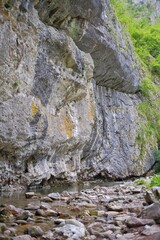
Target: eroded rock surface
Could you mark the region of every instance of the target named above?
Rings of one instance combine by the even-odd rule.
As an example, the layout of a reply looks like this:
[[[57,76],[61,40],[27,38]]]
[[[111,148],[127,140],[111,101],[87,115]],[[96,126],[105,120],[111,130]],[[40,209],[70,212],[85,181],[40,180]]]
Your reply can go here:
[[[147,146],[145,154],[141,154],[141,145],[136,142],[141,122],[146,121],[138,116],[137,107],[141,101],[136,92],[138,88],[140,77],[138,66],[129,38],[118,23],[108,0],[104,1],[99,0],[91,1],[26,1],[0,1],[0,183],[1,187],[20,186],[27,186],[41,183],[45,184],[48,180],[61,179],[76,180],[80,178],[90,179],[99,176],[114,178],[125,178],[131,175],[141,175],[150,169],[154,162],[151,152],[152,145],[155,145],[154,141]]]

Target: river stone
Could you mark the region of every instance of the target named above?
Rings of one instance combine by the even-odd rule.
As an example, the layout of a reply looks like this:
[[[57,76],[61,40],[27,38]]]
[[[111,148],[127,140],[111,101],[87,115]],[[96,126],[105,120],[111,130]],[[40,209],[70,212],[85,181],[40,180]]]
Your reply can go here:
[[[142,226],[147,225],[154,225],[155,223],[156,222],[152,219],[142,219],[134,217],[130,217],[126,219],[126,225],[131,228]]]
[[[5,223],[0,223],[0,232],[2,232],[7,229],[7,227]]]
[[[16,220],[16,223],[20,225],[26,225],[27,223],[27,221],[25,220]]]
[[[85,228],[84,224],[83,224],[80,222],[74,219],[68,219],[66,220],[60,224],[60,227],[56,228],[56,232],[61,233],[65,236],[69,238],[67,239],[75,240],[73,239],[78,240],[80,238],[85,236],[86,229]]]
[[[150,191],[146,191],[145,195],[144,196],[146,203],[150,205],[150,204],[154,203],[154,197],[152,192]]]
[[[155,239],[159,240],[158,239],[157,235],[158,236],[160,236],[160,229],[159,225],[155,225],[151,226],[150,228],[148,228],[141,233],[146,236],[152,236],[150,237],[154,236],[155,233],[156,238],[152,238]]]
[[[121,212],[124,210],[123,206],[119,205],[115,205],[117,204],[113,205],[107,205],[107,209],[110,211]]]
[[[9,205],[5,208],[13,214],[13,215],[17,215],[22,214],[20,213],[24,211],[20,208],[18,208],[12,205]]]
[[[32,240],[32,237],[29,235],[22,235],[14,237],[13,236],[12,240]]]
[[[46,233],[42,236],[41,240],[53,240],[54,238],[54,233],[51,231],[47,231],[47,233]]]
[[[118,240],[137,240],[135,234],[133,233],[127,233],[122,236],[119,236]]]
[[[1,235],[0,238],[0,240],[12,240],[11,237],[4,235],[6,236]]]
[[[147,219],[154,219],[155,221],[159,221],[160,219],[160,203],[158,202],[156,202],[150,205],[151,206],[145,207],[145,208],[142,212],[142,218]]]
[[[152,191],[156,199],[156,200],[160,200],[160,187],[156,186],[152,188]]]
[[[83,237],[85,236],[85,227],[82,227],[84,228],[71,224],[66,224],[62,227],[60,227],[55,229],[57,233],[63,234],[64,237],[67,237],[68,240],[78,240]]]
[[[32,198],[35,194],[35,192],[26,192],[25,194],[26,198]]]
[[[29,227],[23,232],[26,233],[33,237],[41,237],[44,233],[42,229],[38,226],[31,226]]]
[[[59,193],[52,193],[48,194],[49,195],[47,196],[53,200],[60,200],[61,197]]]
[[[43,198],[42,196],[40,200],[44,202],[53,202],[53,201],[50,197],[44,196]]]
[[[38,205],[34,204],[36,205],[31,204],[27,204],[27,207],[26,205],[24,209],[27,210],[36,210],[40,208],[39,203]]]
[[[58,212],[55,211],[51,209],[47,209],[46,211],[45,209],[46,216],[49,217],[57,217],[58,216]]]
[[[154,233],[148,236],[138,237],[136,240],[159,240],[160,238],[160,233]],[[132,239],[130,240],[135,240],[135,239],[136,238]],[[126,239],[125,238],[125,240],[126,240]]]
[[[23,211],[19,214],[18,215],[16,218],[18,220],[28,220],[26,219],[31,218],[35,215],[28,210],[25,210]]]
[[[41,202],[40,209],[46,210],[47,209],[51,208],[51,205],[47,202]]]
[[[37,211],[36,209],[35,215],[38,216],[46,217],[46,211],[45,213],[44,209],[38,209]]]

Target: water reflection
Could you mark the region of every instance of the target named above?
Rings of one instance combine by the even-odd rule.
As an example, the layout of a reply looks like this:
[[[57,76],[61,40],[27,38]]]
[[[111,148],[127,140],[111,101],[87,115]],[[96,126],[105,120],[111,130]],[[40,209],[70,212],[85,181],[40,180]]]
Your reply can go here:
[[[62,182],[56,183],[51,187],[48,186],[48,187],[39,188],[35,187],[30,188],[29,191],[33,191],[39,193],[43,194],[41,195],[46,195],[52,192],[57,192],[62,193],[60,192],[67,191],[72,192],[77,191],[79,192],[84,189],[91,189],[98,185],[99,186],[111,186],[116,185],[121,183],[123,182],[109,182],[98,180],[94,181],[87,182],[71,183],[64,183]],[[0,205],[5,204],[11,204],[16,206],[23,207],[28,203],[31,201],[25,198],[25,192],[21,192],[15,191],[13,192],[0,192]]]

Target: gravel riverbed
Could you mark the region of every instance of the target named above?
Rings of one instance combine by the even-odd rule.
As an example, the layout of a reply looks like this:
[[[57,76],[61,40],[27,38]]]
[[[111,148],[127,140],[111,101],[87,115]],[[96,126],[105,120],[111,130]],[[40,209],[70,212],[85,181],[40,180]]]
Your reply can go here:
[[[79,191],[72,191],[53,192],[46,195],[34,192],[25,192],[26,205],[17,206],[17,204],[3,203],[0,206],[0,240],[29,240],[33,239],[46,240],[77,240],[81,239],[88,240],[113,240],[117,239],[122,240],[160,240],[160,205],[159,201],[160,195],[160,188],[156,187],[149,191],[142,185],[138,186],[131,182],[126,182],[122,184],[108,187],[96,186],[92,189],[86,189]]]

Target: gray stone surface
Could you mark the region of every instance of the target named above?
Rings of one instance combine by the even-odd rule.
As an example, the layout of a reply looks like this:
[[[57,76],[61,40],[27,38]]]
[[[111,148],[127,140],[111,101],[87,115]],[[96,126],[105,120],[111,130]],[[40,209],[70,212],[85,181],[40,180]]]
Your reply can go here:
[[[0,24],[0,187],[11,189],[11,186],[23,187],[46,183],[55,179],[66,179],[72,181],[81,178],[90,179],[96,177],[125,178],[132,175],[141,175],[150,169],[154,162],[151,152],[152,146],[156,145],[154,138],[151,144],[145,146],[147,150],[142,159],[141,154],[141,147],[136,140],[141,127],[141,122],[146,121],[138,116],[137,107],[141,101],[136,92],[139,84],[140,76],[137,62],[128,36],[123,32],[122,27],[118,24],[108,0],[80,1],[40,1],[13,1],[10,7],[6,8],[0,0]]]
[[[109,89],[109,90],[103,87],[95,86],[95,92],[97,100],[96,111],[96,119],[94,128],[89,142],[83,150],[82,165],[85,170],[83,173],[83,177],[93,176],[117,178],[125,178],[125,176],[140,175],[147,171],[154,161],[152,157],[147,159],[147,155],[143,156],[146,158],[144,162],[140,157],[141,153],[141,149],[138,144],[136,140],[139,129],[139,123],[141,120],[138,115],[136,108],[140,102],[140,99],[135,95],[130,95],[113,90]],[[148,144],[148,150],[150,147]]]
[[[32,240],[32,237],[29,235],[22,235],[14,237],[13,236],[12,240]]]
[[[160,219],[160,203],[158,202],[156,202],[148,206],[143,210],[142,214],[142,218],[147,219],[147,218],[149,219],[153,219],[157,221],[159,221]]]
[[[69,240],[78,240],[84,237],[85,235],[86,230],[84,225],[80,222],[76,220],[72,219],[69,219],[67,220],[63,223],[60,224],[63,225],[55,229],[57,233],[61,234]]]
[[[79,48],[83,51],[90,53],[94,61],[95,66],[94,73],[94,77],[98,85],[112,88],[124,92],[134,93],[138,88],[140,77],[139,70],[129,38],[118,23],[113,12],[110,2],[107,0],[103,1],[99,0],[95,1],[89,0],[87,2],[82,0],[78,1],[66,0],[59,1],[53,0],[51,2],[45,1],[38,1],[36,7],[43,22],[44,22],[59,29],[63,29],[69,33],[69,34],[74,40]]]

